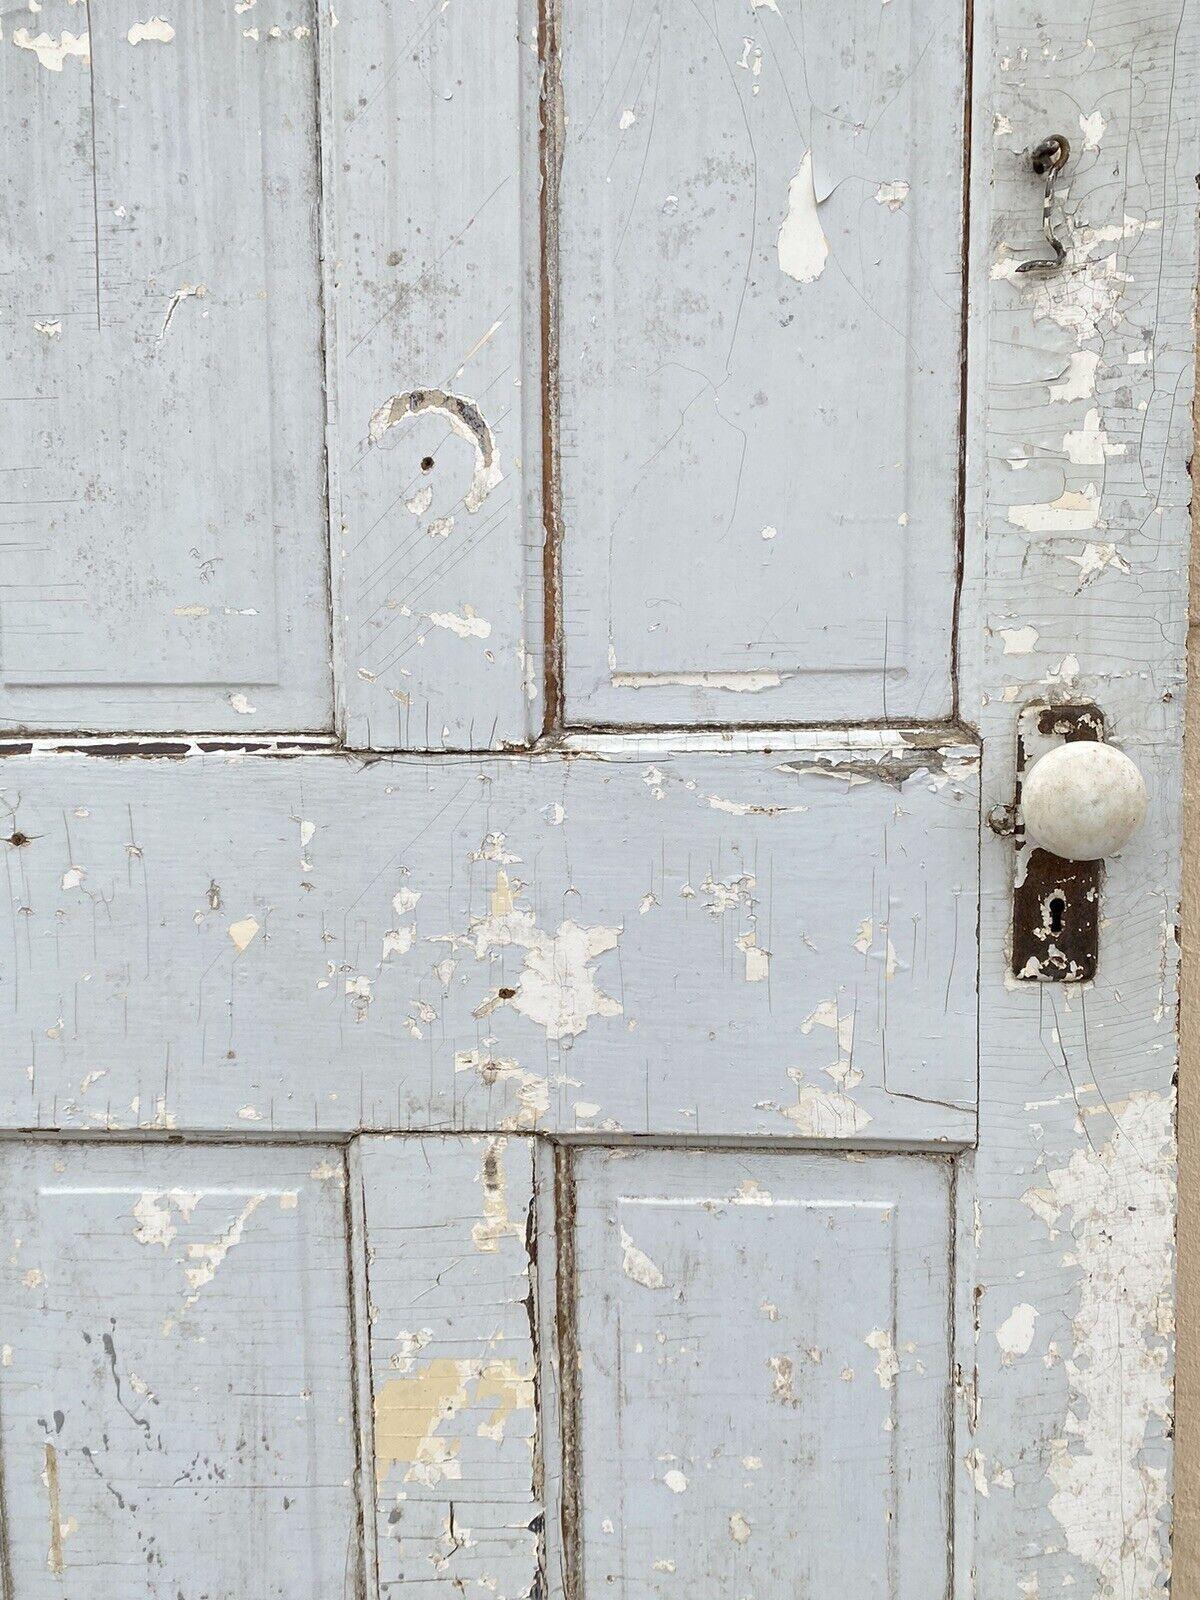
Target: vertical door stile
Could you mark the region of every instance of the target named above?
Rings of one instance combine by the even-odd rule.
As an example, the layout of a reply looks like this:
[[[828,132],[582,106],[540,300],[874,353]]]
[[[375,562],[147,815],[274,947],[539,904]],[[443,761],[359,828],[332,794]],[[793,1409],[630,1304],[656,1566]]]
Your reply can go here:
[[[979,0],[976,17],[972,357],[968,563],[963,604],[963,716],[982,733],[984,815],[1013,798],[1015,729],[1027,704],[1096,704],[1106,720],[1106,737],[1135,760],[1149,787],[1150,811],[1141,832],[1107,866],[1096,977],[1081,985],[1019,984],[1010,978],[1013,844],[982,829],[980,926],[980,1106],[975,1253],[977,1356],[976,1427],[958,1454],[973,1480],[979,1598],[1073,1592],[1150,1600],[1166,1591],[1170,1566],[1173,1250],[1181,733],[1186,631],[1196,267],[1200,10],[1188,0],[1065,0],[1049,9],[1027,0]],[[1065,135],[1072,150],[1052,216],[1067,257],[1054,273],[1021,273],[1022,262],[1044,255],[1041,180],[1030,170],[1030,149],[1052,135]]]
[[[345,0],[328,19],[327,233],[337,434],[331,479],[337,487],[331,525],[339,734],[351,748],[459,751],[524,747],[542,728],[541,303],[538,262],[538,24],[532,0],[420,10],[379,0]]]
[[[367,1137],[359,1141],[369,1292],[369,1354],[374,1416],[373,1504],[366,1508],[376,1530],[379,1593],[428,1584],[425,1592],[450,1597],[475,1588],[503,1596],[536,1595],[544,1561],[536,1412],[535,1266],[528,1249],[534,1203],[534,1142],[525,1135]]]

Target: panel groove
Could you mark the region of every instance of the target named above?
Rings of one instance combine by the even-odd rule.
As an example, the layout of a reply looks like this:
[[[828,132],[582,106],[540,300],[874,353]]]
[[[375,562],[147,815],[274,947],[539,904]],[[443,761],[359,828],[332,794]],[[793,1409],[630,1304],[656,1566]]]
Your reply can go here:
[[[356,1600],[372,1600],[378,1593],[378,1545],[374,1503],[374,1389],[370,1350],[369,1243],[367,1231],[365,1191],[357,1141],[350,1141],[342,1147],[345,1202],[345,1229],[350,1338],[350,1367],[355,1443],[355,1501],[359,1546],[355,1588]]]
[[[974,32],[974,0],[965,0],[964,33],[964,98],[963,125],[961,273],[961,301],[959,366],[958,477],[956,512],[955,565],[951,614],[949,664],[952,720],[961,718],[960,663],[960,622],[966,563],[966,540],[969,403],[971,287],[971,209],[973,114]]]
[[[560,1547],[563,1600],[583,1600],[582,1499],[583,1495],[580,1427],[579,1344],[577,1324],[578,1290],[576,1259],[576,1195],[572,1155],[566,1147],[558,1147],[554,1154],[556,1253],[556,1299],[554,1307],[558,1361],[561,1460]]]
[[[561,731],[564,719],[562,576],[562,546],[563,536],[559,422],[559,276],[558,235],[564,113],[560,40],[562,0],[538,0],[538,42],[541,79],[539,102],[541,381],[542,421],[542,517],[545,537],[543,562],[545,717],[542,735],[550,738]]]

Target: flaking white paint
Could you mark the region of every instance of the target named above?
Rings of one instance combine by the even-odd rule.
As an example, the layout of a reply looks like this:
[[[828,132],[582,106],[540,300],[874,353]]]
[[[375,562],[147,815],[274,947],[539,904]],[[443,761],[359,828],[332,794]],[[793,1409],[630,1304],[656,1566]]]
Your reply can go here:
[[[780,270],[800,283],[812,283],[822,274],[830,250],[819,217],[813,174],[812,153],[810,149],[805,154],[789,185],[787,210],[778,234],[777,251]]]
[[[85,65],[90,64],[89,33],[85,31],[77,35],[67,31],[62,31],[57,39],[45,32],[33,35],[28,28],[20,27],[13,30],[12,43],[18,48],[34,52],[41,66],[51,71],[62,72],[64,61],[69,58],[77,58]]]
[[[175,30],[171,23],[162,17],[156,15],[144,22],[135,23],[129,28],[126,36],[129,43],[135,45],[144,42],[154,42],[169,43],[175,38]]]
[[[1065,1259],[1079,1288],[1072,1316],[1072,1353],[1064,1362],[1070,1399],[1060,1432],[1051,1442],[1048,1475],[1055,1487],[1049,1509],[1063,1529],[1067,1549],[1095,1574],[1096,1593],[1140,1600],[1158,1596],[1169,1555],[1165,1540],[1169,1489],[1166,1471],[1142,1455],[1151,1429],[1165,1428],[1171,1415],[1170,1338],[1173,1331],[1172,1274],[1175,1185],[1174,1097],[1144,1090],[1100,1113],[1115,1116],[1117,1126],[1105,1143],[1084,1139],[1064,1167],[1052,1170],[1023,1196],[1025,1203],[1067,1247]]]
[[[663,1273],[644,1251],[638,1248],[626,1230],[620,1228],[620,1243],[622,1251],[622,1270],[632,1281],[646,1288],[654,1290],[662,1289],[665,1285]]]

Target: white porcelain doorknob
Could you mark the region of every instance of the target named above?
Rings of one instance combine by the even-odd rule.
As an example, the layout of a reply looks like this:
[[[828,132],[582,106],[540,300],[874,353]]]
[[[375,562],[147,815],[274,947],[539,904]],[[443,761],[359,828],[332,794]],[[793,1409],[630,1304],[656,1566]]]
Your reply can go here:
[[[1114,853],[1129,841],[1144,819],[1147,803],[1145,783],[1137,766],[1128,756],[1105,742],[1078,740],[1062,744],[1036,760],[1022,784],[1021,807],[1026,833],[1035,843],[1056,855],[1073,860],[1096,860]]]

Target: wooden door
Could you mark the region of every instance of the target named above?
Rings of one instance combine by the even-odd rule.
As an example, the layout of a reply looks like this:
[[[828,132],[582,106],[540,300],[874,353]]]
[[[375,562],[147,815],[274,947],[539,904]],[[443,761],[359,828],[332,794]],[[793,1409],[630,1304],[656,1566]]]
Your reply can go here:
[[[1169,1576],[1176,903],[1195,233],[1197,14],[1186,2],[975,0],[695,3],[242,0],[171,13],[47,0],[3,18],[6,542],[0,603],[0,793],[9,917],[0,919],[0,1519],[0,1582],[7,1600],[382,1600],[386,1596],[663,1600],[674,1594],[1149,1598]],[[1150,819],[1098,877],[1098,966],[1085,983],[1013,967],[1014,801],[1029,728],[1052,740],[1097,715],[1147,779]],[[1055,271],[1021,270],[1049,247],[1030,149],[1056,133],[1072,146],[1044,219],[1065,253]],[[1048,940],[1064,910],[1050,893],[1033,934]]]

